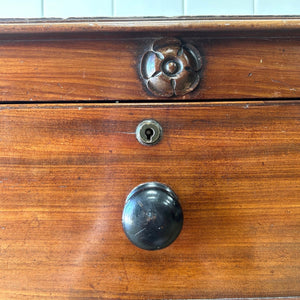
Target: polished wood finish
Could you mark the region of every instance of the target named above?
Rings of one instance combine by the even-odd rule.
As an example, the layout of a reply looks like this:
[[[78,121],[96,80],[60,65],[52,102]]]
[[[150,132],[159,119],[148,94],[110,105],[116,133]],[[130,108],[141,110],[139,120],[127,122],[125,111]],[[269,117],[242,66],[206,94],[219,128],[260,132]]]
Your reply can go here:
[[[200,81],[200,74],[203,64],[203,60],[197,48],[190,44],[183,44],[179,39],[173,38],[162,38],[154,41],[154,42],[144,54],[140,64],[140,74],[143,80],[145,87],[155,96],[161,97],[183,96],[193,91],[198,85]]]
[[[0,299],[81,299],[178,298],[300,296],[300,176],[300,101],[256,102],[246,102],[150,105],[93,104],[1,105],[0,114]],[[133,187],[146,181],[158,181],[169,185],[178,194],[184,213],[184,227],[178,239],[169,247],[161,251],[149,252],[138,249],[128,241],[122,229],[121,218],[125,198]],[[151,147],[142,146],[135,138],[135,129],[140,120],[154,118],[163,126],[164,136],[158,145]]]
[[[191,19],[184,20],[179,19],[119,20],[54,21],[20,22],[12,21],[0,24],[0,102],[47,101],[135,101],[140,100],[163,101],[169,98],[151,94],[143,84],[141,78],[140,65],[143,55],[157,39],[167,37],[177,37],[185,43],[190,43],[197,47],[203,57],[203,64],[200,75],[200,84],[192,93],[171,98],[177,101],[217,99],[258,99],[265,98],[280,99],[284,98],[295,99],[300,97],[300,86],[299,81],[300,71],[300,18],[288,18],[284,19],[262,18],[241,20],[233,18],[213,19]]]
[[[16,101],[31,101],[118,100],[150,100],[155,101],[167,99],[155,96],[146,90],[139,76],[140,56],[144,54],[144,48],[152,43],[153,39],[141,37],[137,39],[121,40],[117,39],[103,40],[83,40],[3,41],[0,45],[1,58],[0,63],[0,98],[1,102]],[[187,40],[198,47],[204,59],[201,76],[202,78],[198,87],[195,91],[183,96],[174,98],[178,100],[198,99],[269,98],[291,98],[300,97],[300,85],[299,81],[300,71],[300,41],[295,39],[282,39],[266,40],[262,38],[246,39],[200,39],[195,38]]]
[[[185,17],[165,18],[161,17],[157,18],[105,18],[101,19],[97,18],[92,18],[46,19],[4,19],[0,20],[0,34],[20,34],[37,33],[41,34],[54,33],[89,33],[93,32],[97,33],[101,33],[105,32],[109,33],[120,32],[124,33],[143,32],[147,32],[152,34],[155,32],[183,32],[210,33],[214,31],[221,32],[241,32],[257,30],[262,31],[270,31],[285,35],[291,32],[299,36],[300,22],[299,16],[286,16],[282,17],[278,16],[274,17],[270,16],[240,17],[229,16],[221,17],[203,17]]]

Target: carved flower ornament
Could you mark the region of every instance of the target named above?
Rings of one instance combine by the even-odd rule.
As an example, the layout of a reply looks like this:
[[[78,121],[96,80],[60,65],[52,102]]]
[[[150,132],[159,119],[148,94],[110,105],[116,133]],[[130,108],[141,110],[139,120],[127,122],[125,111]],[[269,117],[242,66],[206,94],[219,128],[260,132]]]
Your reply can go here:
[[[145,53],[141,61],[141,75],[147,88],[156,96],[170,97],[173,96],[182,96],[194,90],[200,81],[200,76],[199,72],[202,66],[202,59],[198,50],[193,46],[189,44],[182,44],[180,40],[173,38],[166,39],[161,39],[154,42],[150,50]]]

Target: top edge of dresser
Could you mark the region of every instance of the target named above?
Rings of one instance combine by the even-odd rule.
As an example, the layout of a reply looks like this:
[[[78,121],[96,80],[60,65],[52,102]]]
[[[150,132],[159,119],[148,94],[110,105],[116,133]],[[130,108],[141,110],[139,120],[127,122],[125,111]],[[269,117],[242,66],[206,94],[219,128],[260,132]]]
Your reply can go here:
[[[169,31],[171,27],[173,32],[212,32],[216,31],[220,32],[241,31],[269,31],[276,32],[295,30],[300,31],[300,16],[276,16],[278,17],[266,16],[255,17],[247,16],[238,17],[230,16],[214,17],[210,16],[202,17],[177,17],[173,18],[161,17],[125,18],[69,18],[65,19],[55,18],[29,19],[0,19],[0,34],[53,33],[89,33],[124,32],[136,33],[138,32]]]

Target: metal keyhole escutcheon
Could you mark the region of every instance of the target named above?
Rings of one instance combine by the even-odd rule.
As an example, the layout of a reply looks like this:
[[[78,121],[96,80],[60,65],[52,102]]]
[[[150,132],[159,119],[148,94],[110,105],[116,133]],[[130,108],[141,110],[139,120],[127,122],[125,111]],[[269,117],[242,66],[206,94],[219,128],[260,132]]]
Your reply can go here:
[[[152,119],[148,119],[150,120],[145,120],[143,121],[137,126],[136,131],[136,137],[139,142],[143,145],[145,145],[149,146],[157,144],[161,139],[162,135],[162,128],[160,124],[156,121]]]

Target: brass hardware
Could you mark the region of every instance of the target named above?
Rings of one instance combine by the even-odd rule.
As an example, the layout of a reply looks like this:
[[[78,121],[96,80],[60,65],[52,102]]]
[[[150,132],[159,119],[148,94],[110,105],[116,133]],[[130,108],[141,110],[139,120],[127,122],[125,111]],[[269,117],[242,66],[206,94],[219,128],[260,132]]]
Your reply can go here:
[[[161,139],[162,135],[162,127],[157,121],[149,119],[151,120],[145,120],[143,121],[137,126],[136,131],[136,137],[139,142],[144,145],[148,146],[157,144]]]

